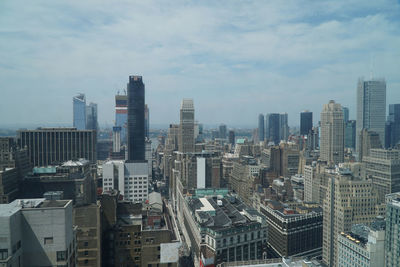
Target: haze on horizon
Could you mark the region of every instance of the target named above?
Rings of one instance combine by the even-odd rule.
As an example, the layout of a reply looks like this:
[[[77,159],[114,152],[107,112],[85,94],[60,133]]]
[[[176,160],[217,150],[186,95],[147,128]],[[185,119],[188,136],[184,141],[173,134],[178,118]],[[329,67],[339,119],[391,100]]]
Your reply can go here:
[[[126,88],[129,75],[142,75],[146,88],[146,101],[150,108],[151,124],[165,125],[179,121],[179,108],[182,98],[194,98],[197,121],[205,124],[252,125],[256,127],[258,114],[288,112],[290,125],[299,125],[299,112],[306,109],[314,112],[314,124],[318,121],[322,106],[331,99],[350,108],[350,118],[355,118],[357,79],[362,76],[369,80],[370,76],[385,78],[387,85],[387,104],[400,103],[400,2],[393,0],[366,1],[362,0],[348,1],[187,1],[183,0],[171,1],[18,1],[0,1],[0,125],[49,124],[72,125],[72,97],[79,92],[86,94],[87,102],[96,102],[99,108],[99,123],[112,125],[114,118],[114,94]]]

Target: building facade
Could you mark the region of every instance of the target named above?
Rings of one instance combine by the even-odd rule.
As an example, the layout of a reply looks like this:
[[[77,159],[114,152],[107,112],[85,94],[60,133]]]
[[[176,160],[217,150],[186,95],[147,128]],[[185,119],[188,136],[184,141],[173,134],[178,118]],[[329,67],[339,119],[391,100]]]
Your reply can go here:
[[[391,267],[400,266],[400,240],[399,236],[400,232],[399,226],[400,214],[400,193],[398,192],[391,194],[386,195],[386,230],[385,237],[386,235],[385,242],[385,267]]]
[[[84,94],[80,94],[74,97],[73,98],[73,127],[77,128],[77,130],[85,130],[86,128],[86,98]]]
[[[313,113],[309,111],[304,111],[300,113],[300,135],[308,135],[313,126]]]
[[[181,104],[180,115],[179,135],[178,138],[178,150],[183,153],[191,152],[195,152],[194,139],[194,105],[192,99],[183,99]]]
[[[263,114],[259,114],[258,119],[258,137],[259,141],[264,141],[265,137],[265,133],[264,116]]]
[[[122,144],[126,144],[127,142],[127,129],[128,109],[128,97],[125,93],[125,95],[116,95],[115,98],[115,126],[120,127],[121,127],[121,140]]]

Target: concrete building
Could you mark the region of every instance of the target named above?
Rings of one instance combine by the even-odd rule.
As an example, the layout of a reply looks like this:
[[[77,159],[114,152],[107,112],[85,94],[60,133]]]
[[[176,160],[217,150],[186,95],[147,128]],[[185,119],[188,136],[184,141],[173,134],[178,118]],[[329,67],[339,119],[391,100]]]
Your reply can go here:
[[[258,119],[258,140],[260,141],[264,141],[265,137],[265,129],[264,120],[264,116],[263,114],[259,114]]]
[[[191,196],[185,197],[182,203],[182,219],[192,248],[196,258],[200,259],[202,255],[206,261],[216,265],[226,262],[243,261],[263,259],[266,251],[267,232],[267,228],[264,216],[263,216],[243,203],[240,199],[228,194],[228,190],[220,189],[199,189]]]
[[[385,144],[385,130],[386,108],[386,82],[383,80],[379,80],[375,79],[367,81],[364,81],[362,77],[358,80],[357,93],[357,153],[360,148],[360,143],[359,141],[361,130],[366,129],[378,133],[380,138],[381,144]]]
[[[304,111],[300,113],[300,135],[308,135],[313,126],[313,113],[309,111]]]
[[[87,120],[86,111],[86,98],[84,94],[80,94],[74,97],[73,98],[73,127],[74,127],[78,130],[85,130],[86,128],[86,118]]]
[[[108,161],[103,164],[103,192],[110,192],[114,190],[117,190],[123,195],[124,199],[133,202],[145,202],[148,198],[148,189],[149,183],[148,166],[147,162],[135,162],[131,163],[122,161],[115,160],[117,161]]]
[[[128,139],[127,137],[128,153],[128,161],[141,161],[145,160],[145,86],[142,79],[142,76],[129,76],[129,82],[127,85],[127,97],[128,101],[127,105],[128,111],[127,123],[128,123],[127,131]]]
[[[363,158],[363,162],[365,163],[365,169],[367,178],[372,180],[374,186],[377,190],[379,195],[379,201],[384,202],[385,200],[385,195],[391,193],[400,192],[400,150],[371,149],[369,156]]]
[[[318,205],[308,206],[310,207],[300,204],[291,205],[275,201],[270,201],[265,205],[261,205],[260,209],[261,213],[265,215],[267,219],[268,229],[268,245],[272,250],[272,254],[278,257],[287,257],[291,256],[295,257],[306,256],[312,256],[321,255],[322,251],[322,236],[323,224],[322,208],[318,207]]]
[[[321,160],[328,162],[328,164],[336,164],[344,162],[344,132],[343,113],[341,105],[336,103],[332,99],[328,104],[324,104],[323,109],[321,113],[321,133],[320,156]]]
[[[362,161],[364,157],[369,156],[370,154],[370,150],[373,149],[382,148],[382,146],[379,135],[378,133],[370,131],[366,129],[362,129],[359,135],[359,149],[358,151],[359,161]]]
[[[255,176],[258,176],[260,168],[256,161],[253,157],[249,156],[242,156],[238,162],[234,162],[232,172],[229,183],[232,190],[240,196],[247,205],[251,205],[253,201],[252,199],[253,195],[254,185]]]
[[[47,166],[57,164],[71,160],[76,160],[80,158],[84,158],[94,163],[97,161],[97,135],[95,130],[78,130],[75,128],[39,128],[35,130],[18,130],[18,145],[23,148],[26,146],[28,150],[28,155],[33,166]]]
[[[101,261],[102,257],[101,250],[102,249],[101,244],[102,231],[101,226],[101,207],[100,202],[97,203],[73,208],[73,225],[77,227],[76,232],[76,244],[77,250],[76,254],[77,262],[77,266],[101,267],[102,265]]]
[[[339,170],[334,176],[330,176],[323,204],[324,224],[323,231],[323,259],[324,263],[330,266],[338,266],[338,248],[337,244],[338,234],[342,232],[350,232],[352,224],[369,224],[378,216],[384,215],[384,205],[380,204],[378,198],[378,194],[371,180],[363,180],[353,176],[348,170]]]
[[[180,120],[178,140],[178,150],[183,153],[191,152],[195,152],[194,143],[194,105],[192,99],[183,99],[181,104],[180,113]]]
[[[392,194],[388,194],[386,197],[386,222],[385,245],[385,267],[391,267],[400,266],[400,236],[399,238],[400,231],[399,227],[400,215],[400,191]]]
[[[338,234],[338,257],[337,261],[339,267],[356,266],[363,266],[367,267],[384,266],[385,260],[385,250],[384,246],[385,240],[385,223],[383,220],[378,223],[372,224],[371,228],[363,224],[357,225],[352,225],[352,232],[342,232]]]
[[[72,201],[68,200],[54,200],[48,201],[44,199],[19,199],[7,204],[0,204],[0,265],[6,266],[76,266],[76,233],[72,221]]]
[[[21,196],[25,198],[41,198],[46,192],[59,191],[63,192],[64,199],[73,199],[73,204],[79,206],[94,203],[96,195],[95,194],[95,187],[96,171],[93,166],[89,161],[82,159],[78,161],[68,161],[58,166],[42,167],[35,167],[32,172],[25,176],[22,182]]]

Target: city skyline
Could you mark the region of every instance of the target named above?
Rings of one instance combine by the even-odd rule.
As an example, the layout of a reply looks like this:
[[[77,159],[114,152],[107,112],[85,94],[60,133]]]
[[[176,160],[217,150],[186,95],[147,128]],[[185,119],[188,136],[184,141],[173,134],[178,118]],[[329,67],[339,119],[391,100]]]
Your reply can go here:
[[[355,119],[357,79],[363,76],[368,80],[372,71],[374,77],[386,78],[388,104],[397,103],[400,98],[400,82],[396,71],[400,68],[400,58],[396,48],[400,45],[398,12],[400,8],[399,2],[387,1],[375,3],[335,1],[327,7],[319,3],[308,3],[305,9],[301,3],[224,3],[180,1],[162,7],[151,1],[119,5],[107,4],[93,8],[93,2],[32,5],[25,3],[24,10],[18,9],[18,1],[0,3],[3,14],[0,27],[2,43],[0,54],[4,61],[0,66],[0,84],[3,102],[0,108],[0,120],[4,126],[17,122],[21,124],[41,124],[45,122],[72,125],[72,104],[70,100],[79,91],[98,104],[100,125],[114,125],[114,94],[125,89],[126,77],[135,73],[146,77],[148,104],[152,112],[151,124],[166,124],[180,121],[176,109],[182,98],[194,98],[199,123],[257,126],[256,114],[288,112],[290,126],[299,125],[299,113],[306,108],[315,114],[317,123],[322,104],[332,99],[350,108],[350,119]],[[142,14],[130,15],[135,8],[143,9]],[[11,99],[21,95],[18,105]],[[218,107],[226,103],[231,104],[222,110]],[[58,18],[59,10],[63,11],[63,19]]]

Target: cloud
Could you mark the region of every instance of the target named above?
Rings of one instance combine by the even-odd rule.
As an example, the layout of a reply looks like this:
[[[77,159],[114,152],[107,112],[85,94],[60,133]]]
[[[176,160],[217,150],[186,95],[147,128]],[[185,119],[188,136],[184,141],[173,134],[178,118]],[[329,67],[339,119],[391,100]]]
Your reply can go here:
[[[203,123],[256,124],[258,113],[288,112],[290,125],[297,125],[300,111],[306,109],[314,111],[317,119],[323,105],[331,99],[350,107],[351,117],[355,116],[355,90],[358,77],[369,75],[373,61],[373,74],[387,79],[388,101],[400,101],[400,83],[398,73],[400,66],[400,38],[399,3],[395,1],[227,1],[89,1],[38,1],[34,3],[18,1],[1,1],[0,6],[0,85],[2,97],[0,108],[0,123],[72,123],[72,96],[77,92],[85,92],[88,100],[99,104],[99,118],[101,123],[107,122],[111,124],[114,118],[113,97],[117,90],[125,88],[129,74],[142,74],[146,87],[146,100],[150,107],[151,123],[168,124],[178,120],[180,100],[185,97],[194,97],[197,119]]]

